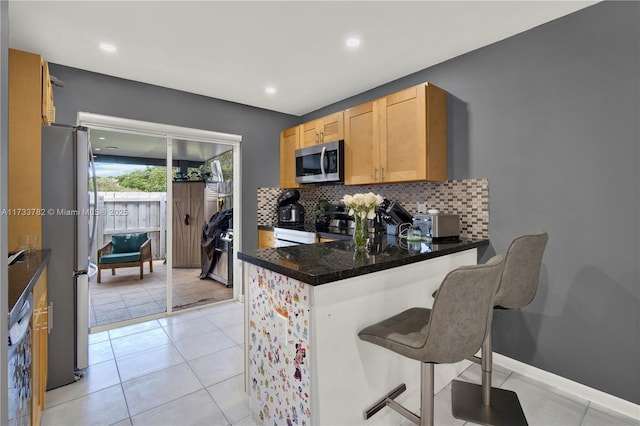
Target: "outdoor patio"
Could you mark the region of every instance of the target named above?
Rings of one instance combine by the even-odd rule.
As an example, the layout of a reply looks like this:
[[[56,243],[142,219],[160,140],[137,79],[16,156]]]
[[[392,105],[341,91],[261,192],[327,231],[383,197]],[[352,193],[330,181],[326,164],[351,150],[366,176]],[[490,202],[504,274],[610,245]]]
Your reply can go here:
[[[90,285],[90,327],[97,327],[129,320],[145,316],[162,313],[166,311],[167,290],[166,289],[167,269],[162,260],[154,260],[153,265],[153,272],[149,273],[148,262],[144,267],[144,277],[140,281],[139,274],[139,269],[134,267],[117,269],[114,276],[109,270],[102,270],[102,282],[92,281]],[[234,290],[217,281],[210,279],[200,280],[200,268],[173,268],[173,282],[172,303],[174,311],[231,299]]]

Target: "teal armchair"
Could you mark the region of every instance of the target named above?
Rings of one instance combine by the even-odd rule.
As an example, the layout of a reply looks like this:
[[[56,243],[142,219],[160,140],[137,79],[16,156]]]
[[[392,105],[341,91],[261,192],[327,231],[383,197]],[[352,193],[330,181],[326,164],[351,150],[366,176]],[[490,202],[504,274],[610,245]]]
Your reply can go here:
[[[143,279],[143,265],[145,261],[149,261],[149,272],[153,272],[151,242],[146,233],[115,234],[111,237],[111,241],[98,250],[98,275],[97,282],[101,284],[101,269],[111,269],[114,276],[116,268],[131,267],[140,267],[140,279]]]

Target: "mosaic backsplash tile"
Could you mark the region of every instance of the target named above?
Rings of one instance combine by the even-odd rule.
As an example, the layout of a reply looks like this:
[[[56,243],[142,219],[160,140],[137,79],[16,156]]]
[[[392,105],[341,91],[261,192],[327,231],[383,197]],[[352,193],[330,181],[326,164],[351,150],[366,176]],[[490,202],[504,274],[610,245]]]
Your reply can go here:
[[[318,199],[325,199],[332,203],[338,203],[345,194],[373,192],[391,200],[395,200],[413,215],[418,212],[418,203],[426,203],[428,208],[436,208],[443,213],[460,214],[461,226],[460,235],[464,238],[472,238],[485,239],[489,238],[489,187],[487,178],[473,179],[452,180],[444,182],[421,182],[401,184],[350,186],[340,185],[331,185],[299,189],[301,196],[299,201],[305,209],[305,222],[312,223],[314,219],[313,212]],[[257,194],[258,206],[258,225],[273,225],[277,223],[277,198],[284,190],[277,188],[258,188]]]
[[[311,378],[309,324],[309,287],[301,282],[255,265],[248,265],[249,338],[248,349],[249,377],[253,378],[249,390],[253,418],[263,425],[310,425],[311,416],[310,385]],[[287,336],[284,340],[280,335],[278,324],[284,318],[287,323]]]

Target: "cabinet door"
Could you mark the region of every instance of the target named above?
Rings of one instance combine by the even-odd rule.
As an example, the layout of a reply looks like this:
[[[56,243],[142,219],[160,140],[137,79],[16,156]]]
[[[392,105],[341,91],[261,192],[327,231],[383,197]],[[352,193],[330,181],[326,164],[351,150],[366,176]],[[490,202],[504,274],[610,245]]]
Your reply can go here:
[[[275,246],[275,242],[274,231],[270,230],[260,229],[258,231],[258,248],[271,248]]]
[[[188,247],[189,251],[189,266],[197,268],[201,266],[201,238],[202,228],[206,220],[204,217],[204,182],[191,182],[187,185],[189,186],[189,240],[190,242]]]
[[[426,117],[425,92],[417,86],[390,95],[380,100],[380,129],[381,133],[380,144],[380,166],[381,180],[385,182],[396,182],[422,180],[426,178],[426,151],[425,136],[426,128],[425,123]]]
[[[344,139],[344,117],[343,111],[339,112],[308,122],[301,125],[301,140],[300,147],[304,147],[325,142],[330,142]]]
[[[301,125],[301,134],[300,147],[312,146],[313,145],[319,143],[319,134],[318,127],[320,124],[320,120],[313,120],[315,121],[308,122]]]
[[[398,182],[423,180],[436,181],[443,181],[447,179],[446,93],[437,86],[426,83],[390,95],[380,100],[380,153],[381,177],[384,182]]]
[[[373,101],[344,111],[345,143],[345,184],[363,184],[379,182],[379,109],[377,101]]]
[[[190,242],[190,228],[186,224],[187,214],[189,214],[189,188],[187,183],[178,182],[173,184],[173,236],[172,240],[173,258],[173,267],[188,267],[190,264],[190,256],[191,250],[188,249]]]
[[[330,142],[344,139],[344,115],[342,110],[340,112],[329,115],[319,120],[320,124],[316,127],[319,132],[319,142]]]
[[[173,267],[201,267],[201,262],[200,237],[204,220],[204,182],[178,182],[173,184]]]
[[[9,104],[8,129],[8,183],[7,200],[9,209],[40,209],[42,204],[42,151],[41,146],[42,112],[42,79],[41,56],[9,48],[9,79],[8,100]],[[38,247],[41,247],[42,233],[41,215],[11,215],[7,217],[8,223],[8,248],[12,250],[18,247],[18,234],[38,234]]]
[[[280,135],[280,188],[295,188],[299,186],[295,181],[295,150],[299,148],[301,126],[298,126],[282,131]]]

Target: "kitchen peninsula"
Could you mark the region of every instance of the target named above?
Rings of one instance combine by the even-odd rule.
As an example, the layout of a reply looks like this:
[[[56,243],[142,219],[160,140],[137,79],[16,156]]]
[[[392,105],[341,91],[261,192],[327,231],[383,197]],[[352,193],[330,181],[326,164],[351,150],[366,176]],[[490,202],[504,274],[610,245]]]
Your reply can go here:
[[[387,235],[377,238],[369,252],[354,251],[353,241],[340,241],[240,252],[237,257],[245,262],[244,275],[248,312],[247,358],[248,388],[253,419],[262,424],[364,424],[362,413],[365,408],[400,383],[407,383],[407,390],[397,400],[412,409],[419,406],[419,364],[359,340],[356,333],[366,326],[414,306],[431,306],[433,291],[437,289],[447,272],[459,266],[477,263],[477,248],[488,245],[487,239],[463,239],[458,242],[438,243],[410,243]],[[436,388],[442,388],[469,364],[464,362],[459,364],[436,366]],[[393,412],[380,415],[385,424],[400,424],[403,419]]]

